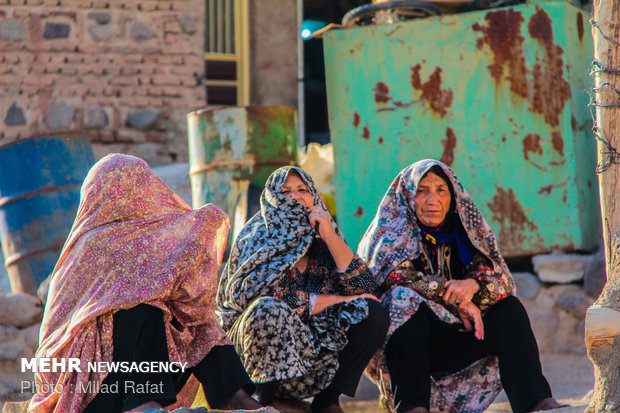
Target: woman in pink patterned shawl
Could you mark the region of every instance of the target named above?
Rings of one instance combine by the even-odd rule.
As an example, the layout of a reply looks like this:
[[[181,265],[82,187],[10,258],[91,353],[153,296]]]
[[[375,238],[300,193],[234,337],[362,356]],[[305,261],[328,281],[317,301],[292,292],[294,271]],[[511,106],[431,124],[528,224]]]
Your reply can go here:
[[[249,396],[255,390],[214,314],[217,277],[229,228],[229,218],[212,203],[194,211],[157,177],[143,160],[128,155],[107,155],[93,167],[83,183],[77,217],[53,272],[36,357],[61,359],[78,358],[80,371],[35,372],[38,391],[30,402],[29,412],[107,412],[136,411],[173,405],[177,395],[192,373],[203,385],[207,400],[212,407],[257,409],[261,406]],[[186,368],[179,372],[108,372],[104,370],[88,368],[88,362],[113,362],[139,363],[155,361],[169,367],[173,361]]]
[[[498,250],[494,234],[452,170],[442,163],[434,160],[422,160],[403,169],[391,184],[358,248],[359,257],[365,259],[379,286],[377,292],[389,312],[391,323],[383,352],[372,361],[367,371],[381,388],[383,408],[401,413],[426,413],[429,409],[463,413],[477,413],[485,410],[495,398],[503,385],[514,412],[521,413],[559,407],[542,372],[536,343],[526,311],[514,295],[514,284],[510,273]]]

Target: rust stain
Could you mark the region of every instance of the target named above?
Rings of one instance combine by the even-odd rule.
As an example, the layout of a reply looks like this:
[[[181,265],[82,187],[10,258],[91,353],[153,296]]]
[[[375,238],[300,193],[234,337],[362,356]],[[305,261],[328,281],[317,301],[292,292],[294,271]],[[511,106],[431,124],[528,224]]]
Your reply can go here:
[[[541,187],[537,192],[537,193],[542,195],[543,194],[549,195],[551,192],[553,188],[558,188],[566,186],[570,179],[570,177],[563,182],[556,184],[552,184],[545,186]]]
[[[385,141],[384,140],[383,137],[379,137],[378,139],[378,143],[381,144]]]
[[[533,69],[532,96],[530,100],[532,112],[543,114],[546,123],[556,127],[559,123],[559,117],[567,101],[571,96],[570,84],[563,78],[563,69],[564,63],[561,56],[564,52],[560,46],[554,43],[551,19],[545,11],[536,5],[536,13],[529,19],[528,30],[532,38],[536,39],[544,49],[543,58],[537,57]]]
[[[573,114],[571,114],[571,129],[575,132],[577,132],[579,130],[579,126],[577,121]]]
[[[552,144],[554,149],[562,156],[564,156],[564,142],[561,133],[556,131],[552,133]]]
[[[360,122],[360,114],[358,112],[354,112],[353,126],[356,128],[359,126]]]
[[[440,158],[440,161],[449,166],[453,165],[454,159],[454,150],[457,144],[457,140],[454,132],[452,128],[448,127],[446,130],[446,139],[442,139],[443,148],[443,152]]]
[[[523,152],[525,160],[530,160],[529,155],[529,151],[535,154],[542,155],[543,154],[543,150],[540,144],[541,137],[537,134],[533,134],[529,133],[531,134],[527,134],[523,140]]]
[[[528,239],[536,236],[538,242],[543,242],[538,232],[539,228],[528,218],[522,206],[516,198],[515,193],[511,187],[507,190],[501,187],[496,187],[497,191],[492,200],[487,205],[492,214],[491,219],[499,224],[500,228],[498,241],[501,250],[505,253],[509,251],[513,252],[517,252],[524,247],[523,243]],[[533,248],[528,245],[528,249]]]
[[[354,217],[361,217],[363,215],[364,211],[362,207],[360,206],[359,205],[354,214],[353,213]]]
[[[447,114],[447,109],[451,106],[453,98],[453,92],[449,89],[441,89],[442,79],[441,77],[442,69],[437,67],[426,82],[422,82],[420,74],[421,66],[422,65],[418,64],[411,68],[411,84],[414,89],[421,91],[421,99],[427,101],[432,111],[443,117]]]
[[[488,44],[493,56],[493,63],[487,67],[491,75],[495,78],[498,84],[504,76],[505,68],[508,74],[504,77],[509,81],[511,91],[524,98],[528,98],[528,86],[526,78],[527,71],[523,51],[524,38],[521,32],[521,24],[525,21],[521,12],[509,9],[489,12],[484,16],[488,26],[483,26],[477,23],[472,26],[473,30],[483,33],[482,37],[477,40],[477,47],[481,50],[484,44]]]
[[[507,140],[506,136],[504,134],[502,137],[502,142],[506,142]]]
[[[363,131],[362,137],[366,139],[370,139],[370,134],[368,126],[364,126]]]
[[[582,13],[577,13],[577,28],[578,32],[579,40],[581,43],[583,41],[584,31],[584,26],[583,17]]]
[[[377,103],[386,103],[390,101],[392,97],[389,97],[389,87],[383,82],[377,82],[375,88],[372,90],[376,93],[375,94],[374,98]]]

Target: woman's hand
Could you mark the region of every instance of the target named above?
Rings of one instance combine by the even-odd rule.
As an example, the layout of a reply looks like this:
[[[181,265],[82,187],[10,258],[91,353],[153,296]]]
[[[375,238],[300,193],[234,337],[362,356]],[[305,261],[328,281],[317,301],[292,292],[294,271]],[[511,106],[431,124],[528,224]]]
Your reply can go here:
[[[463,306],[468,303],[470,303],[474,295],[480,288],[478,282],[470,278],[471,279],[459,280],[449,280],[444,285],[445,291],[443,295],[443,299],[444,303],[458,307]]]
[[[306,209],[309,214],[309,219],[311,226],[317,230],[322,239],[327,239],[337,234],[336,233],[332,223],[331,215],[320,207],[316,206],[313,206]],[[316,228],[318,223],[318,229]]]
[[[381,302],[379,298],[369,293],[364,293],[364,294],[344,296],[327,294],[321,294],[317,295],[317,300],[313,308],[312,307],[311,315],[317,314],[323,311],[328,307],[332,305],[344,302],[349,302],[355,300],[359,298],[370,299]]]
[[[480,309],[472,302],[470,301],[466,304],[461,304],[461,306],[457,308],[458,314],[463,322],[466,331],[470,331],[474,330],[475,337],[479,340],[484,340],[484,327],[482,319]]]
[[[318,232],[321,238],[326,244],[339,271],[344,271],[347,269],[354,257],[354,253],[352,251],[340,236],[336,233],[331,216],[328,212],[317,206],[307,208],[310,223],[316,231],[318,224]]]

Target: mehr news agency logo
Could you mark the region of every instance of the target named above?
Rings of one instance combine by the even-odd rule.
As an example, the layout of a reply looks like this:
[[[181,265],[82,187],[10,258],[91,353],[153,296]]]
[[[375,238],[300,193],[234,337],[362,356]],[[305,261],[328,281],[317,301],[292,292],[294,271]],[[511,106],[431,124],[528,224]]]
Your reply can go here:
[[[119,372],[124,373],[184,373],[187,367],[188,362],[174,362],[152,361],[134,362],[122,361],[102,362],[87,362],[85,367],[79,358],[59,358],[35,357],[35,358],[21,358],[21,372],[44,373],[62,373],[73,372],[82,373],[84,370],[88,372],[107,373]],[[137,383],[128,379],[122,383],[123,389],[119,389],[119,382],[108,384],[93,381],[83,382],[78,382],[75,388],[66,389],[62,383],[38,383],[21,380],[21,392],[27,391],[34,392],[40,391],[46,393],[67,391],[83,393],[111,393],[128,392],[145,394],[150,393],[163,393],[163,383],[154,383],[147,381]]]

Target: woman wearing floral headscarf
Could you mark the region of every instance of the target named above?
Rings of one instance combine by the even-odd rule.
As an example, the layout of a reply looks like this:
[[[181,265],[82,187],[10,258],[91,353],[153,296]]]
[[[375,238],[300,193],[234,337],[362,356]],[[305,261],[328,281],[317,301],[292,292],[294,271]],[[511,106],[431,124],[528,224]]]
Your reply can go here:
[[[369,360],[382,341],[388,324],[388,319],[377,298],[370,293],[375,289],[374,280],[365,263],[356,256],[346,244],[322,202],[309,175],[298,167],[284,167],[275,171],[269,178],[260,200],[261,210],[247,222],[236,239],[218,288],[218,314],[224,328],[236,347],[252,380],[258,384],[257,396],[263,404],[269,404],[273,398],[314,397],[312,408],[314,412],[342,412],[337,401],[340,394],[354,395],[360,377]]]
[[[498,250],[494,235],[452,170],[439,161],[425,160],[415,163],[401,171],[389,188],[358,248],[359,255],[366,260],[378,283],[378,291],[389,312],[391,321],[383,357],[376,357],[368,371],[381,388],[384,407],[402,413],[425,413],[432,407],[441,411],[481,412],[494,400],[503,385],[514,412],[521,413],[559,407],[542,372],[536,343],[526,311],[515,296],[512,277]]]
[[[78,358],[80,371],[40,371],[35,374],[38,390],[29,405],[29,412],[96,413],[135,412],[172,405],[192,373],[203,385],[207,401],[213,407],[225,409],[255,409],[261,406],[249,396],[254,388],[230,342],[221,328],[214,313],[214,300],[217,276],[229,228],[228,217],[212,203],[194,211],[157,177],[142,159],[116,154],[107,156],[94,165],[83,183],[77,216],[52,275],[36,357],[61,359]],[[91,371],[88,362],[98,365],[113,362],[178,362],[186,367],[184,372]],[[187,383],[177,404],[191,405],[198,386]]]

